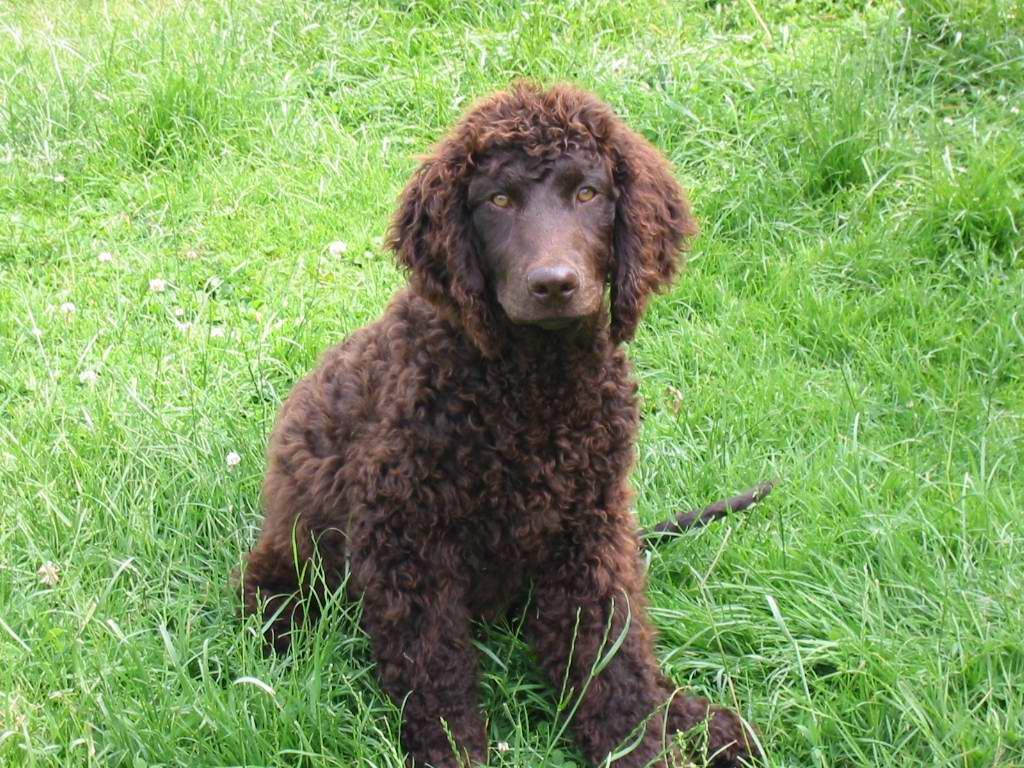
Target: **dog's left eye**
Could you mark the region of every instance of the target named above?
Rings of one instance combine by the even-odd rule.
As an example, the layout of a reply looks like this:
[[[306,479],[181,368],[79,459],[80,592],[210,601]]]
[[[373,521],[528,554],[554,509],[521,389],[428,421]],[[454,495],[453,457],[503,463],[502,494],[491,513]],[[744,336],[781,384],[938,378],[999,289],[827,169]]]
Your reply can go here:
[[[587,202],[593,199],[597,194],[595,189],[588,186],[584,186],[579,189],[576,196],[578,201],[583,202]]]

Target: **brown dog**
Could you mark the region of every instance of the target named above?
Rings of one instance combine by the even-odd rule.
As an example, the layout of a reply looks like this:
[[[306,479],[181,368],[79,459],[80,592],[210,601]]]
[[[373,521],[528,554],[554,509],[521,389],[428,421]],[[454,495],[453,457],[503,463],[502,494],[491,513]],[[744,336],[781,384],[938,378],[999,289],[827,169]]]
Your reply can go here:
[[[554,685],[580,699],[574,720],[576,737],[587,758],[597,764],[633,737],[635,746],[616,766],[667,765],[666,736],[707,723],[706,752],[714,765],[735,766],[756,752],[738,716],[682,694],[657,669],[628,485],[638,421],[634,380],[620,344],[632,337],[650,295],[675,277],[682,243],[697,230],[685,198],[662,156],[592,95],[564,86],[546,90],[522,83],[475,106],[423,163],[405,189],[389,243],[412,277],[382,317],[328,352],[319,368],[295,386],[273,430],[264,492],[265,524],[243,574],[245,609],[269,616],[268,640],[285,649],[292,626],[315,613],[316,600],[298,598],[318,588],[305,565],[315,556],[332,590],[349,574],[348,589],[364,600],[363,623],[372,640],[381,685],[404,709],[403,741],[412,761],[440,768],[487,761],[486,735],[478,704],[471,621],[530,591],[527,627],[535,652]]]

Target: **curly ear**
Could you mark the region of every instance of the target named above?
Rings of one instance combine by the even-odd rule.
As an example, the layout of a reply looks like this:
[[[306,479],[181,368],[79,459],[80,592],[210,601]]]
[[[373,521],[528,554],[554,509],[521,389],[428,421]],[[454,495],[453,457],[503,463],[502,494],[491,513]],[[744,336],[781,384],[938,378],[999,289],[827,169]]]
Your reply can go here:
[[[651,293],[669,285],[682,263],[681,251],[689,238],[697,234],[698,228],[683,190],[673,176],[665,158],[643,138],[623,125],[612,143],[616,186],[619,193],[616,210],[613,264],[611,268],[611,332],[616,344],[632,339]]]
[[[449,320],[461,323],[470,339],[486,355],[493,354],[495,347],[494,326],[484,280],[471,236],[460,164],[437,156],[424,160],[403,191],[386,241],[399,263],[409,270],[414,289],[446,314]]]

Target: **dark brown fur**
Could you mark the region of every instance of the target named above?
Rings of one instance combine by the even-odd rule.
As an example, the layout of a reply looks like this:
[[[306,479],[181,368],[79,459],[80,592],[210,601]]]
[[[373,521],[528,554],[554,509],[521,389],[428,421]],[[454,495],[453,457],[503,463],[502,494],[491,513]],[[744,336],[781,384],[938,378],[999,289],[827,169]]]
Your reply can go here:
[[[576,738],[587,758],[597,764],[642,727],[639,743],[616,766],[666,765],[666,736],[708,722],[707,750],[715,765],[733,766],[755,751],[737,715],[681,693],[660,673],[654,653],[628,482],[638,424],[636,386],[620,342],[631,338],[650,295],[676,275],[681,245],[696,231],[687,202],[662,156],[590,94],[565,86],[543,90],[522,83],[475,106],[425,161],[404,190],[389,243],[411,274],[410,286],[398,293],[382,317],[327,353],[319,368],[299,382],[284,405],[271,439],[264,492],[265,524],[242,577],[246,611],[273,616],[268,637],[278,649],[286,649],[292,628],[317,601],[294,598],[315,589],[307,564],[316,556],[331,589],[349,573],[349,591],[364,600],[363,623],[371,638],[381,685],[404,709],[403,741],[412,762],[440,767],[487,762],[486,735],[478,704],[471,619],[496,615],[510,600],[531,591],[526,632],[554,687],[583,697],[574,719]],[[465,194],[479,161],[504,154],[553,159],[576,151],[605,159],[615,186],[614,227],[607,270],[611,306],[557,333],[510,323],[481,268]],[[621,647],[588,684],[594,665],[623,632]],[[441,720],[459,748],[455,755]]]

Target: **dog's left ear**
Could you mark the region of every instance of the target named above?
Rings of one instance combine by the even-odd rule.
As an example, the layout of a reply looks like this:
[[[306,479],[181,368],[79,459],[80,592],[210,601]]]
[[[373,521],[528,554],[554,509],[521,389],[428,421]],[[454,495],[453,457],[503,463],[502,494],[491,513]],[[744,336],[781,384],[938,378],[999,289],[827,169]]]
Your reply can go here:
[[[698,228],[684,192],[673,176],[667,161],[647,140],[620,124],[612,142],[615,184],[619,194],[616,205],[614,259],[610,272],[611,294],[611,331],[613,340],[617,343],[632,340],[650,295],[671,283],[683,261],[681,251],[688,240],[697,234]]]

